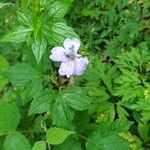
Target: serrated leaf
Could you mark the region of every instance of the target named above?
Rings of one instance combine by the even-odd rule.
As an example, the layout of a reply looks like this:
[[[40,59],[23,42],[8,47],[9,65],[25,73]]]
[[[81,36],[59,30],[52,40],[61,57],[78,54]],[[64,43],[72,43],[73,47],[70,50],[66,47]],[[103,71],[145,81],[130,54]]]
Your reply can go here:
[[[76,139],[71,137],[69,137],[65,140],[66,141],[61,144],[54,146],[54,150],[82,150],[80,142]]]
[[[48,129],[46,136],[48,143],[55,145],[59,144],[65,141],[68,136],[70,136],[70,135],[75,133],[76,132],[64,130],[63,128],[59,128],[55,127],[53,128]]]
[[[44,141],[39,141],[35,143],[32,149],[33,150],[46,150],[46,142]]]
[[[42,79],[40,80],[41,79],[37,80],[36,79],[32,81],[25,86],[21,94],[22,102],[23,106],[24,105],[37,95],[42,92],[43,86],[42,82],[43,80]]]
[[[24,42],[25,41],[27,36],[31,33],[32,29],[30,28],[31,29],[27,28],[26,28],[22,26],[21,26],[16,29],[12,31],[6,35],[2,38],[1,42],[12,42],[17,43]]]
[[[53,125],[55,125],[66,128],[70,127],[69,128],[73,126],[71,124],[75,114],[74,110],[73,110],[68,106],[64,103],[66,102],[60,101],[62,100],[57,98],[57,100],[54,105],[53,107],[52,114],[52,119]]]
[[[51,106],[53,102],[54,96],[54,92],[53,92],[49,90],[46,90],[40,93],[35,97],[31,103],[31,104],[28,115],[39,114],[45,112],[49,109],[50,109]]]
[[[18,86],[22,86],[33,80],[37,79],[37,81],[40,77],[39,71],[38,73],[34,68],[33,68],[27,64],[23,63],[19,64],[15,64],[17,65],[11,67],[4,71],[3,71],[2,75],[4,75],[13,85]]]
[[[126,126],[124,129],[125,122],[121,122],[117,121],[112,123],[110,122],[109,122],[102,124],[102,125],[98,131],[93,132],[86,144],[87,150],[101,150],[99,149],[106,150],[121,150],[119,149],[126,150],[130,150],[130,148],[128,142],[126,140],[119,136],[119,132],[120,133],[123,131],[127,130]]]
[[[64,0],[56,0],[54,1],[53,1],[49,7],[49,12],[48,10],[49,17],[56,19],[59,18],[63,18],[65,14],[66,14],[69,7],[71,3],[71,0],[66,0],[68,1]]]
[[[86,110],[89,108],[91,102],[89,97],[84,93],[85,92],[80,89],[82,88],[76,87],[69,87],[63,91],[60,97],[61,97],[62,100],[66,101],[67,105],[68,105],[74,109],[77,110],[81,111]]]
[[[27,138],[26,140],[26,137],[20,133],[18,132],[14,132],[16,133],[13,133],[7,136],[4,142],[3,149],[6,150],[31,150],[31,147],[29,142]]]
[[[35,39],[33,42],[31,47],[34,55],[38,64],[39,64],[42,57],[45,52],[47,44],[47,43],[43,37],[41,39],[39,38]]]
[[[18,110],[15,104],[13,103],[10,104],[10,103],[3,101],[1,101],[0,104],[0,135],[6,133],[4,132],[12,131],[16,129],[20,119],[20,115]]]
[[[66,25],[66,23],[61,22],[58,22],[54,23],[45,27],[44,29],[44,33],[48,40],[49,39],[48,43],[49,42],[52,45],[58,45],[63,44],[64,40],[64,39],[69,38],[76,38],[74,37],[78,38],[78,35],[74,32],[72,28]]]

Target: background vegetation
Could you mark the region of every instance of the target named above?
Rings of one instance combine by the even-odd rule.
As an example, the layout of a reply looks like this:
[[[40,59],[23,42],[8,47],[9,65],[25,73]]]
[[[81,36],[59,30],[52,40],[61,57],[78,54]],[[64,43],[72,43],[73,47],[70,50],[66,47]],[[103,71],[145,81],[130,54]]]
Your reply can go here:
[[[0,3],[0,101],[0,149],[5,150],[70,150],[146,150],[150,150],[150,49],[150,25],[149,14],[150,4],[149,0],[74,0],[2,0]],[[59,63],[53,62],[48,58],[52,47],[62,45],[65,38],[74,38],[72,37],[80,38],[82,42],[80,50],[81,54],[87,56],[90,62],[88,67],[83,76],[68,79],[57,74]]]

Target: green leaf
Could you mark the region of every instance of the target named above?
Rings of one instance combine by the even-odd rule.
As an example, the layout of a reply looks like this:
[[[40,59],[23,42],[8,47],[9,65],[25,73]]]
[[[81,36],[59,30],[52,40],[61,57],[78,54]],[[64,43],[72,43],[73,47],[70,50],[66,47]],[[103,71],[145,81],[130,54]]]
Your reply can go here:
[[[9,67],[9,63],[8,62],[5,58],[5,56],[4,58],[1,54],[0,57],[0,71],[3,70],[7,69]],[[0,74],[0,92],[8,82],[8,80],[2,76]]]
[[[63,91],[60,97],[65,101],[66,101],[67,105],[68,105],[74,109],[77,110],[81,111],[86,110],[89,108],[91,102],[89,97],[84,93],[85,92],[80,89],[82,88],[76,87],[69,87]]]
[[[149,137],[150,133],[150,124],[148,123],[139,123],[138,126],[138,130],[142,139],[145,140]]]
[[[58,22],[51,24],[45,27],[44,29],[44,33],[47,38],[48,40],[49,38],[49,43],[52,45],[59,45],[63,44],[65,38],[74,38],[74,37],[78,38],[78,35],[74,32],[72,28],[66,25],[66,23],[61,22]]]
[[[27,36],[31,33],[32,29],[26,28],[22,26],[21,26],[16,29],[12,31],[6,35],[5,35],[1,41],[2,42],[12,42],[17,43],[24,42],[25,41]]]
[[[0,91],[3,90],[4,86],[8,83],[8,80],[2,76],[0,74]]]
[[[49,90],[46,90],[42,92],[37,95],[31,103],[31,104],[28,115],[39,114],[45,112],[50,109],[51,106],[53,102],[54,96],[54,92]]]
[[[42,82],[43,80],[42,79],[40,80],[41,79],[37,80],[36,79],[34,80],[29,83],[24,87],[22,93],[21,91],[22,104],[24,105],[31,100],[33,99],[31,98],[35,98],[35,96],[39,94],[43,90],[43,86]]]
[[[32,149],[33,150],[46,150],[46,142],[42,141],[39,141],[35,143]]]
[[[4,142],[3,149],[6,150],[31,150],[31,147],[29,142],[27,138],[26,140],[26,137],[20,133],[18,132],[14,132],[16,133],[13,133],[7,136]]]
[[[9,66],[9,64],[5,57],[4,58],[1,54],[0,57],[0,70],[5,69],[7,69]]]
[[[35,39],[33,42],[31,48],[32,46],[32,50],[36,59],[37,63],[39,64],[42,57],[45,52],[47,44],[44,38],[43,37],[40,39]]]
[[[40,77],[39,71],[38,73],[34,68],[33,68],[27,64],[23,63],[19,64],[15,64],[17,65],[11,67],[4,71],[3,71],[2,75],[4,75],[13,85],[18,86],[22,86],[30,82],[31,81],[36,79],[37,81]]]
[[[49,12],[48,10],[49,17],[56,19],[61,18],[63,18],[65,14],[66,14],[69,7],[71,3],[71,0],[57,0],[53,1],[49,7]]]
[[[1,101],[0,104],[0,134],[2,134],[2,135],[6,132],[15,130],[17,127],[20,119],[20,115],[18,110],[16,106],[16,104],[12,103],[11,104],[5,101]]]
[[[53,107],[52,114],[52,119],[53,125],[56,125],[61,127],[68,128],[72,127],[72,124],[71,124],[75,114],[74,110],[73,110],[68,106],[66,104],[63,100],[62,102],[62,99],[58,97],[56,102],[55,103]]]
[[[68,136],[71,136],[69,135],[76,133],[72,131],[63,130],[65,129],[61,128],[54,127],[49,129],[48,130],[46,136],[48,143],[55,145],[59,144],[65,141]]]
[[[76,139],[71,137],[69,137],[65,140],[66,141],[61,144],[54,146],[54,150],[82,150],[80,142]]]
[[[128,128],[124,127],[125,125],[126,127],[125,122],[121,122],[118,121],[114,122],[109,122],[102,124],[99,130],[98,131],[94,131],[90,137],[86,144],[87,150],[111,150],[121,150],[119,149],[126,150],[130,150],[129,144],[128,144],[127,140],[126,140],[119,136],[119,133],[123,133],[122,132],[127,130]]]

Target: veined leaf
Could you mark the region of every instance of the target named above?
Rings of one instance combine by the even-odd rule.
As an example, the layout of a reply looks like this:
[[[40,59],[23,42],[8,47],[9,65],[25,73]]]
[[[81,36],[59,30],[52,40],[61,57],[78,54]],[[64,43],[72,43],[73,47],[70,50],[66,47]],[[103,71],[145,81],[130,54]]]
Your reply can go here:
[[[47,44],[47,43],[44,38],[40,38],[42,39],[39,38],[37,40],[36,38],[33,42],[31,48],[32,46],[32,50],[36,59],[37,63],[39,64],[40,61],[42,57],[45,52]]]
[[[70,136],[70,135],[75,133],[76,132],[64,130],[63,128],[59,128],[55,127],[53,128],[48,129],[46,136],[48,143],[55,145],[59,144],[65,141],[68,136]]]
[[[21,26],[16,29],[12,31],[6,35],[5,35],[1,41],[2,42],[12,42],[17,43],[24,42],[25,41],[27,36],[31,33],[32,29],[30,28],[31,29],[27,28],[26,28],[22,26]]]
[[[33,68],[27,64],[23,63],[21,64],[17,64],[14,66],[13,66],[2,72],[2,76],[3,74],[10,82],[16,86],[22,86],[31,81],[35,79],[37,79],[37,81],[40,77],[39,71],[38,73],[34,68]]]
[[[46,112],[49,108],[50,109],[51,106],[53,102],[54,96],[54,92],[53,92],[49,90],[46,90],[42,92],[37,95],[32,102],[30,107],[28,115],[32,115],[34,114]]]
[[[63,44],[65,38],[74,38],[74,37],[78,38],[78,35],[74,32],[72,28],[66,25],[66,23],[61,22],[58,22],[51,24],[45,27],[44,29],[44,33],[47,38],[48,40],[49,38],[49,43],[52,45],[58,45]]]
[[[15,104],[13,103],[10,104],[10,103],[3,101],[1,101],[0,104],[0,136],[2,133],[2,135],[6,132],[15,130],[16,129],[20,119],[20,115],[18,110]]]
[[[46,150],[46,142],[44,141],[39,141],[35,143],[32,149],[33,150]]]

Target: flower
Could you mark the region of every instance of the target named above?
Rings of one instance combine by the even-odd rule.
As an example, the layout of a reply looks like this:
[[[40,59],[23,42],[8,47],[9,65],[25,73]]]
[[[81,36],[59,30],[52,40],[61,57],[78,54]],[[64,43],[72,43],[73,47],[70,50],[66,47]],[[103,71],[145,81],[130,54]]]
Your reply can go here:
[[[85,70],[86,69],[89,62],[87,58],[88,57],[81,57],[81,55],[77,54],[77,52],[80,46],[80,40],[75,38],[73,39],[68,39],[68,38],[64,40],[64,48],[59,46],[54,47],[51,51],[50,59],[52,59],[54,61],[60,61],[61,63],[59,70],[60,71],[58,71],[61,76],[67,76],[67,78],[71,77],[73,75],[82,75]]]

